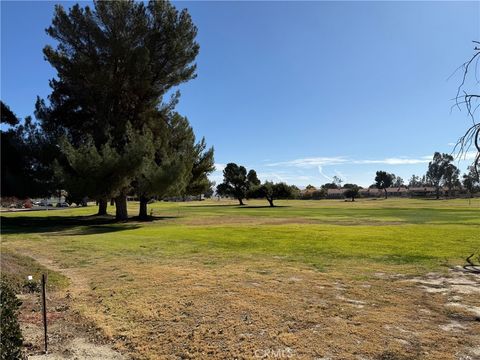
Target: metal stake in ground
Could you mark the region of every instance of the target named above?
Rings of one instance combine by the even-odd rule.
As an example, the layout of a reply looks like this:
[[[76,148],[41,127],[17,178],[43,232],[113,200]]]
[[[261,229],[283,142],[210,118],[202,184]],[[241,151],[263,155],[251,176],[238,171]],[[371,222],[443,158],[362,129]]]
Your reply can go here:
[[[44,345],[45,353],[47,353],[47,348],[48,344],[47,337],[47,320],[46,299],[46,278],[45,274],[42,274],[42,283],[41,281],[42,289],[42,310],[43,314],[44,334]]]

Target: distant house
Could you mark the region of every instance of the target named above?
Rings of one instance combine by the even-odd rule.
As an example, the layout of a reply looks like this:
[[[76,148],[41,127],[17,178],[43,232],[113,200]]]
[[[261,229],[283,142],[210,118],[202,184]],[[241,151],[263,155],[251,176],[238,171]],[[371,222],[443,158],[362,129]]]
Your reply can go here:
[[[387,188],[387,194],[390,198],[390,196],[395,197],[406,197],[409,195],[408,190],[406,187],[394,187],[390,188]]]
[[[347,189],[327,189],[326,196],[327,199],[342,199],[344,198],[344,194]]]
[[[325,193],[322,189],[310,188],[309,189],[305,189],[300,191],[300,198],[306,200],[319,200],[325,197]]]
[[[423,187],[410,187],[408,190],[410,196],[415,197],[424,197],[435,196],[436,194],[436,188],[434,187],[429,186],[425,186]],[[444,194],[444,189],[440,189],[440,195]]]
[[[436,195],[436,191],[435,187],[428,186],[424,187],[414,187],[408,188],[403,186],[401,187],[392,187],[386,189],[388,197],[433,197]],[[359,189],[359,197],[368,198],[381,198],[385,196],[385,191],[382,189],[373,188],[365,188]],[[341,189],[327,189],[325,193],[325,198],[330,199],[345,199],[344,193],[348,190],[343,188]],[[445,195],[448,189],[441,188],[440,191],[440,195]],[[305,194],[308,191],[304,191]]]
[[[384,196],[384,194],[383,190],[376,188],[368,188],[364,189],[360,189],[359,191],[359,195],[362,197],[379,197]]]

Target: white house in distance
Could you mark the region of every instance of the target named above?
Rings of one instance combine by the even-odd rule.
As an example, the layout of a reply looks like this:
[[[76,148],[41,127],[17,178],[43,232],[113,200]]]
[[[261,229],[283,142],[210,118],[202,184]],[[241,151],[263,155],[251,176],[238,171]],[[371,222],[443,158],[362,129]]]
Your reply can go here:
[[[428,187],[413,187],[409,188],[405,187],[398,187],[387,188],[387,197],[431,197],[436,195],[436,191],[435,187],[426,186]],[[384,197],[385,193],[384,189],[370,188],[359,189],[359,196],[369,198],[379,198]],[[328,189],[326,194],[326,198],[331,199],[344,199],[344,194],[347,189]],[[443,188],[440,191],[440,195],[444,195],[448,190]]]

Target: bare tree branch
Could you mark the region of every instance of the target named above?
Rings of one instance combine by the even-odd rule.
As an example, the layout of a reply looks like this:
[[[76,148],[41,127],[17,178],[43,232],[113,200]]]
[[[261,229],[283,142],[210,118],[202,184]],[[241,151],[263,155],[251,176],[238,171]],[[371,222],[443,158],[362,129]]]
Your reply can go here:
[[[456,95],[454,99],[455,103],[452,107],[457,107],[460,112],[462,107],[467,110],[467,116],[469,116],[472,122],[472,124],[458,140],[454,148],[454,152],[457,152],[457,157],[461,157],[466,155],[472,145],[476,148],[476,155],[473,162],[473,168],[479,181],[480,177],[479,173],[480,157],[480,124],[475,118],[476,111],[480,105],[476,103],[480,100],[480,95],[477,88],[471,91],[467,88],[466,84],[469,76],[472,64],[474,64],[473,77],[475,80],[475,85],[479,84],[478,77],[478,63],[480,59],[480,47],[475,45],[474,50],[474,54],[454,72],[454,74],[461,68],[463,68],[463,72],[461,81],[457,89]],[[480,45],[480,41],[473,41],[474,44]]]

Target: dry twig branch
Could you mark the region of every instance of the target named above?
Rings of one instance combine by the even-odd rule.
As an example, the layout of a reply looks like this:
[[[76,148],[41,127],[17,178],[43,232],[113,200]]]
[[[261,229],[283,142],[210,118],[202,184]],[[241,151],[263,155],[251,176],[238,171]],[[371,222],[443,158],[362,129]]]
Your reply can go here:
[[[454,99],[455,101],[455,105],[460,111],[463,106],[467,111],[467,115],[472,119],[472,124],[463,135],[458,140],[455,146],[454,151],[461,157],[466,155],[472,145],[476,148],[476,156],[474,157],[473,166],[478,181],[480,178],[479,172],[480,158],[480,122],[476,121],[475,116],[476,111],[480,105],[480,95],[477,88],[474,90],[466,89],[466,83],[473,63],[474,65],[474,70],[475,85],[479,84],[477,75],[478,69],[478,63],[480,59],[480,52],[479,41],[473,41],[475,45],[473,54],[470,59],[460,66],[457,70],[463,67],[463,73],[461,83],[457,89],[457,93]]]

